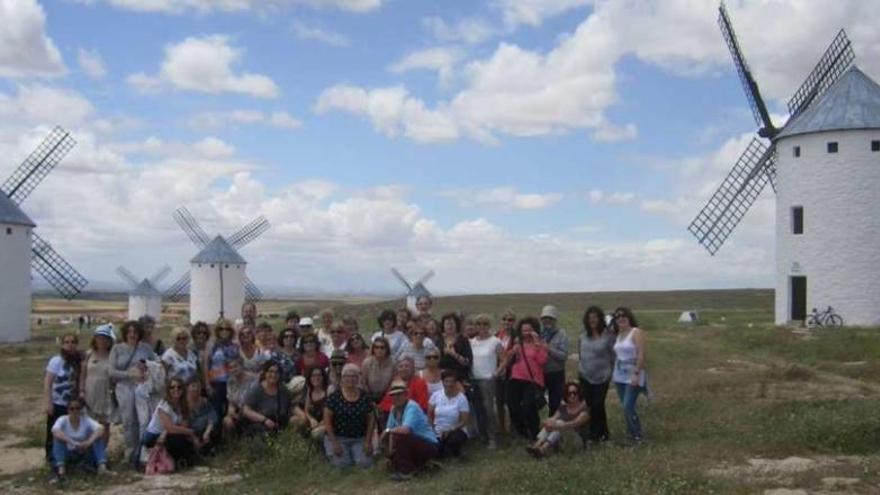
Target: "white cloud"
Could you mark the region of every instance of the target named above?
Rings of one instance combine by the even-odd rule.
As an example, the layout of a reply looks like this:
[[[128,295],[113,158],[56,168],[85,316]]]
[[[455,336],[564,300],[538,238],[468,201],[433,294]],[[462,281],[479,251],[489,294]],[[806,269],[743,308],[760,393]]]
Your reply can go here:
[[[422,19],[422,24],[431,33],[434,38],[443,43],[454,42],[461,42],[469,44],[477,44],[485,41],[497,34],[497,30],[484,20],[472,17],[463,18],[451,25],[442,18],[435,16],[431,16]]]
[[[314,26],[307,25],[301,21],[295,20],[292,26],[293,32],[298,39],[303,40],[315,41],[332,46],[341,47],[347,46],[351,43],[347,37],[340,33],[333,32]]]
[[[83,3],[90,4],[103,2],[120,9],[151,13],[180,14],[191,12],[202,13],[218,12],[269,11],[300,6],[309,6],[315,8],[331,8],[356,13],[364,13],[374,11],[382,6],[382,0],[78,0]]]
[[[534,210],[548,208],[557,204],[563,199],[564,195],[560,193],[522,193],[512,186],[484,189],[458,189],[441,192],[441,196],[447,197],[466,207],[483,206],[505,209]]]
[[[108,149],[123,155],[141,155],[165,157],[211,159],[232,157],[235,153],[235,147],[218,138],[211,136],[206,137],[198,141],[187,143],[179,141],[166,141],[153,135],[140,141],[112,143],[106,145]]]
[[[587,197],[591,204],[625,205],[633,202],[636,198],[635,193],[629,192],[617,192],[607,193],[604,191],[598,189],[594,189],[587,192]]]
[[[58,76],[65,73],[66,69],[59,51],[54,43],[47,35],[45,29],[46,16],[40,4],[35,0],[0,0],[0,77]]]
[[[414,70],[427,70],[436,71],[441,84],[447,86],[452,82],[454,66],[460,61],[463,55],[461,51],[455,48],[449,47],[434,47],[409,53],[388,68],[393,72],[398,73],[402,73]]]
[[[493,144],[499,135],[540,136],[588,129],[596,141],[617,141],[637,138],[639,130],[632,124],[610,123],[606,111],[618,101],[619,60],[627,56],[684,76],[703,75],[710,71],[733,71],[727,49],[715,23],[717,4],[698,0],[657,2],[596,0],[591,11],[573,32],[560,37],[557,45],[543,52],[503,41],[490,55],[464,63],[462,89],[452,97],[432,104],[417,100],[426,111],[441,114],[458,130],[457,134]],[[776,103],[788,98],[812,68],[837,30],[846,26],[861,64],[870,73],[880,73],[880,30],[874,29],[872,3],[853,0],[833,2],[791,0],[775,2],[747,1],[728,6],[743,49],[765,97]],[[587,3],[570,0],[502,1],[497,4],[517,22],[534,24],[547,17]],[[369,93],[390,89],[349,86]]]
[[[85,73],[92,79],[102,79],[107,73],[103,60],[96,49],[88,50],[81,47],[78,52],[78,63]]]
[[[454,140],[458,137],[458,129],[445,111],[428,110],[422,101],[409,95],[406,89],[402,87],[385,88],[367,91],[361,88],[345,85],[338,85],[322,91],[315,105],[315,111],[320,114],[334,109],[368,117],[375,129],[390,137],[404,136],[418,142],[438,142]]]
[[[595,0],[494,0],[494,4],[501,10],[505,23],[512,28],[522,24],[533,26],[540,26],[545,19],[561,14],[575,8],[585,7],[592,4]]]
[[[235,73],[232,67],[242,59],[244,51],[229,45],[229,37],[221,35],[209,35],[201,37],[189,37],[179,43],[166,46],[165,55],[158,74],[154,76],[139,73],[129,76],[128,81],[137,89],[144,92],[156,91],[167,85],[180,89],[211,93],[234,92],[261,98],[274,98],[278,96],[279,90],[273,81],[265,75],[249,73]]]
[[[230,111],[202,112],[192,117],[189,121],[189,125],[197,129],[217,129],[229,126],[250,125],[262,125],[282,129],[292,130],[302,128],[302,122],[286,112],[282,111],[264,112],[256,110],[234,110]]]
[[[44,125],[48,122],[68,126],[80,125],[93,115],[94,109],[92,103],[78,93],[72,90],[39,84],[23,84],[18,86],[15,95],[0,93],[0,121],[5,121],[10,125]]]

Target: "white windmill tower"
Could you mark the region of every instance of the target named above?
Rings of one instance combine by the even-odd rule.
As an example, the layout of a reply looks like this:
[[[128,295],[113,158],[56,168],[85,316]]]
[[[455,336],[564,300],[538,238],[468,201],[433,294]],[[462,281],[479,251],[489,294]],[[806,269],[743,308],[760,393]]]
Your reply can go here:
[[[407,290],[406,299],[406,305],[414,314],[417,313],[416,303],[420,297],[424,296],[431,297],[431,293],[427,289],[424,284],[436,274],[432,269],[415,282],[411,283],[395,268],[391,268],[392,273],[404,286]]]
[[[149,278],[145,278],[139,281],[129,270],[122,266],[117,268],[118,275],[130,284],[128,318],[130,320],[136,320],[143,316],[150,316],[158,323],[160,319],[162,310],[162,292],[158,290],[157,285],[170,273],[171,268],[166,265]]]
[[[788,103],[790,117],[783,127],[777,129],[771,122],[757,86],[741,53],[723,3],[720,7],[719,24],[729,47],[756,120],[761,127],[759,136],[770,140],[769,145],[756,138],[750,144],[719,188],[688,228],[712,255],[718,250],[769,181],[776,192],[776,287],[775,320],[778,324],[805,319],[808,307],[832,306],[850,325],[880,325],[880,268],[876,249],[880,242],[880,217],[877,213],[880,199],[880,87],[854,65],[851,44],[843,30],[839,32],[816,66]]]
[[[262,293],[246,276],[246,262],[237,251],[270,228],[266,217],[260,216],[227,239],[219,235],[211,239],[185,207],[181,207],[172,214],[176,221],[200,251],[191,261],[191,269],[166,291],[166,295],[172,300],[179,300],[188,289],[190,296],[190,317],[191,323],[202,321],[212,324],[220,317],[233,320],[241,317],[241,307],[245,300],[254,301],[262,299]]]
[[[52,170],[76,143],[64,129],[57,126],[0,187],[0,270],[0,342],[22,342],[30,339],[31,287],[30,267],[38,273],[66,299],[74,298],[87,283],[86,279],[59,255],[50,245],[33,231],[35,224],[18,206]]]

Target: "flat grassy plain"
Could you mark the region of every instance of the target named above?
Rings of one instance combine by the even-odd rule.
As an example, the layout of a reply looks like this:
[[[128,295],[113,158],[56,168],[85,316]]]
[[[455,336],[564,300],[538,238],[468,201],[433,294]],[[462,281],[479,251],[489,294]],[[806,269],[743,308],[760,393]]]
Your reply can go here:
[[[497,316],[510,307],[519,315],[537,314],[543,304],[555,304],[561,311],[561,326],[568,331],[573,354],[582,314],[587,305],[597,304],[609,311],[620,305],[632,307],[648,337],[648,366],[653,398],[638,402],[647,441],[640,447],[628,447],[616,394],[609,392],[608,410],[612,441],[608,446],[586,449],[570,441],[561,454],[540,462],[529,458],[518,441],[492,451],[471,443],[465,460],[445,463],[443,469],[405,483],[392,483],[382,465],[369,471],[340,473],[332,470],[295,435],[282,435],[268,443],[241,441],[210,461],[210,476],[241,475],[224,484],[179,486],[170,492],[197,492],[214,494],[267,493],[757,493],[780,488],[805,490],[797,493],[880,493],[880,329],[856,328],[807,330],[772,325],[773,294],[768,289],[718,291],[633,292],[582,294],[520,294],[442,297],[435,302],[435,314],[453,310]],[[40,439],[38,407],[42,370],[61,329],[50,323],[29,344],[0,347],[5,372],[0,375],[0,407],[1,435],[17,435],[28,446]],[[373,331],[378,310],[397,306],[400,302],[322,301],[273,301],[260,306],[261,313],[281,315],[291,307],[307,315],[327,306],[359,318],[364,335]],[[69,489],[127,494],[126,484],[137,482],[138,476],[123,472],[116,477],[99,481],[75,479]],[[45,468],[1,477],[9,491],[45,492]],[[696,310],[702,319],[695,325],[680,325],[676,321],[682,310]],[[24,398],[29,412],[23,419],[17,405]],[[576,361],[569,360],[569,377],[575,377]]]

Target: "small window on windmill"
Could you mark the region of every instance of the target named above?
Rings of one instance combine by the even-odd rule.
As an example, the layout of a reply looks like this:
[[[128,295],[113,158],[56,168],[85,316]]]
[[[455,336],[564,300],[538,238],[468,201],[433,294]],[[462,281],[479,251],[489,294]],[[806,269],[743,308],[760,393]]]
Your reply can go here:
[[[827,145],[827,152],[830,153],[837,153],[838,151],[838,142],[828,142]]]
[[[796,159],[797,158],[801,156],[801,150],[800,146],[794,146],[793,149],[793,155]]]
[[[12,233],[12,229],[11,227],[7,227],[6,229],[6,233],[7,235],[11,235]]]
[[[210,268],[214,268],[216,266],[214,264],[210,264]]]
[[[880,140],[872,140],[871,143],[871,151],[874,152],[880,152]]]
[[[795,235],[799,235],[803,234],[803,206],[796,206],[792,208],[792,233]]]
[[[224,267],[224,269],[229,269],[229,265],[227,264],[225,264]]]

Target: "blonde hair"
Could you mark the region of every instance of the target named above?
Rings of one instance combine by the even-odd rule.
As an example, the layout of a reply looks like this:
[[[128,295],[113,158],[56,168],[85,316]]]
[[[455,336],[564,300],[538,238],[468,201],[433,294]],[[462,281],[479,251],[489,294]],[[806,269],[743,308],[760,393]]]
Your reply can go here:
[[[486,322],[487,324],[491,325],[492,323],[491,317],[488,314],[484,313],[480,313],[473,318],[473,322],[476,323]]]
[[[171,332],[171,334],[172,340],[176,341],[176,340],[180,335],[184,335],[186,336],[188,340],[192,340],[189,332],[186,328],[182,327],[175,327]]]

